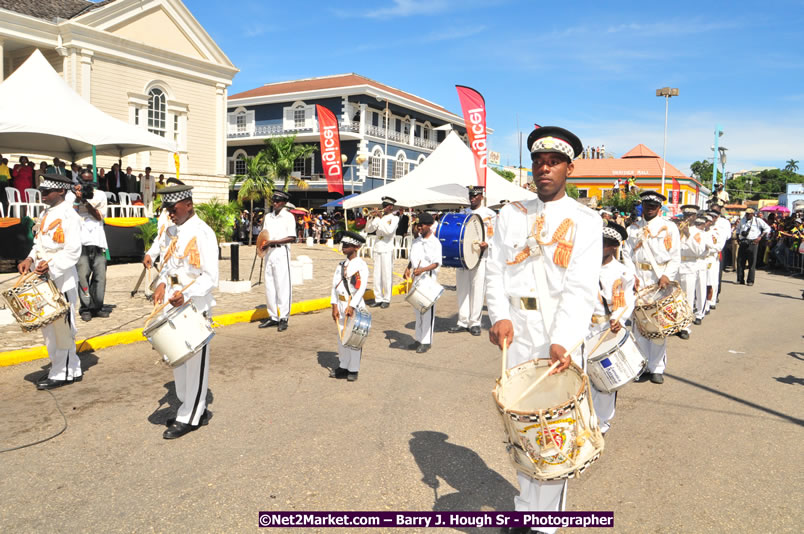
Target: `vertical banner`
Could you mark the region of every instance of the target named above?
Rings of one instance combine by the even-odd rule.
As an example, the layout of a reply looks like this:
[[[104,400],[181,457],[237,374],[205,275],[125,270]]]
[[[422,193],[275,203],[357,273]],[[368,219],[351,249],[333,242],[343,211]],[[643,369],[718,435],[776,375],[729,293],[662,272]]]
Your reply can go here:
[[[671,210],[673,215],[678,214],[679,210],[680,197],[681,195],[680,189],[680,185],[677,179],[673,178],[672,182],[671,203],[672,205]]]
[[[337,192],[343,195],[344,193],[343,174],[339,136],[338,122],[334,114],[328,109],[320,105],[316,105],[320,135],[321,154],[322,162],[327,183],[328,192]]]
[[[467,130],[471,149],[474,155],[475,163],[479,186],[486,187],[488,148],[486,137],[486,111],[484,98],[479,92],[466,86],[456,85]]]
[[[179,180],[180,172],[180,156],[177,152],[173,154],[176,172],[176,179]]]

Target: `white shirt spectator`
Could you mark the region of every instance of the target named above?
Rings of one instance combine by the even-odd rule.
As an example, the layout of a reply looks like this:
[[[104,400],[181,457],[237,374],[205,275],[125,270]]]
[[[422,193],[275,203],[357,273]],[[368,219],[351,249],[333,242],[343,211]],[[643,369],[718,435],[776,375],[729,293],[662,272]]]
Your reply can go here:
[[[86,205],[80,203],[77,210],[78,214],[81,219],[81,244],[84,246],[96,246],[103,249],[107,249],[108,245],[106,239],[103,220],[96,220],[90,213]],[[107,199],[104,191],[96,190],[92,199],[86,201],[100,212],[101,218],[105,215],[107,204]]]
[[[747,219],[746,216],[743,216],[738,226],[737,233],[739,240],[745,240],[752,241],[762,236],[767,236],[770,232],[770,228],[765,221],[755,215],[751,219]],[[743,231],[747,229],[747,235],[743,236]]]
[[[289,237],[296,237],[296,224],[294,216],[287,209],[282,209],[277,216],[272,209],[271,213],[265,214],[263,228],[268,230],[269,240],[280,240]]]

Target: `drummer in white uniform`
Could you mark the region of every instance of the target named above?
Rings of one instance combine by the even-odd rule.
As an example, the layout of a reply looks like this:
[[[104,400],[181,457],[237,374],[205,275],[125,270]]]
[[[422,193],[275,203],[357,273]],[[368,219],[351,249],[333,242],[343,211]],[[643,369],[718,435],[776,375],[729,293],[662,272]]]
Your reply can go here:
[[[408,280],[412,278],[414,283],[422,276],[437,276],[439,268],[442,262],[442,248],[441,244],[432,231],[432,226],[435,222],[433,216],[426,212],[419,215],[417,224],[414,228],[414,236],[418,227],[419,234],[414,240],[411,246],[409,264],[404,274],[404,278]],[[416,310],[415,333],[415,341],[408,348],[419,353],[426,353],[431,347],[434,333],[435,311],[435,303],[423,314]]]
[[[676,279],[680,263],[680,238],[677,226],[669,220],[661,216],[661,205],[667,198],[658,192],[647,190],[640,194],[642,203],[643,217],[628,227],[628,237],[623,246],[623,262],[635,270],[638,281],[638,289],[657,284],[659,288],[663,289]],[[640,378],[658,384],[662,384],[667,358],[666,350],[667,342],[666,338],[652,340],[643,336],[636,327],[633,332],[637,345],[648,362],[646,370]]]
[[[701,272],[702,260],[706,251],[706,244],[701,231],[695,226],[694,222],[697,217],[698,209],[697,205],[685,205],[681,207],[684,218],[678,225],[681,243],[681,261],[678,273],[678,281],[685,293],[691,310],[697,310],[696,298]],[[679,332],[678,336],[685,340],[689,338],[692,329],[688,326]]]
[[[260,324],[259,328],[277,326],[277,330],[281,332],[287,329],[291,306],[292,296],[292,290],[290,270],[290,244],[296,240],[296,223],[293,214],[284,209],[290,195],[282,191],[274,191],[272,195],[272,211],[264,216],[263,230],[268,230],[268,241],[262,245],[263,249],[269,249],[264,258],[265,264],[264,271],[266,300],[269,317]]]
[[[480,261],[475,269],[457,268],[456,273],[456,279],[458,302],[458,318],[457,325],[449,329],[449,333],[455,333],[467,331],[476,336],[481,336],[481,317],[484,300],[488,241],[493,235],[494,222],[496,218],[495,212],[489,208],[483,205],[484,188],[479,186],[468,187],[470,206],[464,209],[461,213],[478,215],[482,220],[486,235],[486,240],[478,244],[482,255]]]
[[[603,257],[599,280],[599,297],[591,320],[590,339],[610,328],[612,334],[617,334],[625,326],[633,311],[635,303],[635,294],[634,290],[635,276],[633,270],[616,259],[619,247],[627,237],[626,229],[611,220],[604,220],[603,233]],[[607,393],[598,390],[592,381],[591,390],[594,407],[600,423],[600,430],[604,435],[609,429],[615,413],[617,392]],[[597,340],[586,342],[590,350],[596,345]]]
[[[711,238],[711,233],[706,230],[708,219],[704,211],[698,211],[694,219],[694,224],[698,234],[701,238],[703,248],[698,257],[695,267],[695,295],[694,297],[695,305],[693,309],[695,317],[694,322],[695,325],[700,325],[705,316],[707,308],[707,262],[706,257],[709,247],[713,246]]]
[[[331,297],[332,317],[339,327],[340,336],[338,341],[339,367],[330,371],[330,377],[339,379],[344,378],[351,382],[357,381],[362,354],[362,348],[356,349],[343,345],[343,339],[350,334],[341,332],[346,325],[348,318],[353,316],[356,310],[363,310],[365,306],[363,298],[366,290],[368,278],[368,267],[365,261],[357,255],[359,249],[365,242],[365,238],[359,234],[349,231],[342,233],[341,242],[342,252],[346,257],[335,270],[333,278]]]
[[[374,217],[369,220],[366,226],[367,234],[375,233],[376,237],[373,251],[374,267],[373,276],[374,302],[371,306],[385,309],[389,307],[392,293],[392,287],[394,240],[399,222],[399,217],[393,214],[396,201],[393,197],[384,196],[382,200],[382,217]]]
[[[37,381],[37,389],[48,390],[71,384],[82,379],[81,363],[76,353],[75,337],[76,333],[75,317],[78,300],[78,280],[76,266],[81,254],[81,219],[70,202],[64,201],[73,181],[61,175],[45,174],[39,186],[43,203],[48,206],[42,213],[35,229],[34,245],[27,258],[19,264],[18,269],[21,274],[33,271],[41,276],[46,276],[52,280],[58,291],[62,292],[69,307],[67,314],[41,328],[51,363],[50,371]]]
[[[214,231],[194,213],[191,186],[181,185],[163,188],[157,192],[162,198],[162,207],[168,212],[171,222],[176,225],[177,233],[170,241],[162,259],[163,265],[154,295],[154,304],[161,304],[166,298],[169,304],[163,311],[163,315],[191,300],[198,311],[210,318],[215,301],[212,292],[218,285],[218,244]],[[209,417],[206,407],[210,353],[208,343],[186,361],[173,369],[176,394],[181,403],[175,418],[163,435],[163,439],[175,439],[195,430],[200,426],[206,424]],[[192,282],[183,292],[179,291]]]
[[[547,358],[561,363],[556,372],[567,370],[572,360],[565,353],[586,337],[597,297],[602,254],[602,220],[596,213],[565,194],[566,180],[574,168],[572,161],[584,150],[581,141],[569,131],[556,127],[539,127],[528,136],[527,145],[531,153],[534,182],[538,197],[532,200],[507,204],[500,211],[489,248],[490,254],[487,265],[486,299],[491,321],[490,340],[495,345],[508,347],[508,367],[512,368],[535,358]],[[516,473],[521,491],[514,501],[517,512],[565,510],[567,480],[539,481],[521,473]],[[511,533],[528,532],[527,526],[502,529]],[[542,532],[552,533],[556,529],[543,527]],[[582,357],[578,355],[577,365],[582,366]]]

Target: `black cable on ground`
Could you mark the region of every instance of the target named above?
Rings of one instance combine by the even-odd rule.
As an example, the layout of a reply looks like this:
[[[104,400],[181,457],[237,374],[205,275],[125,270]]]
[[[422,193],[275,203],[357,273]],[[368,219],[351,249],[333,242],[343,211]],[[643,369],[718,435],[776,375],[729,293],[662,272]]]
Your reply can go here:
[[[0,450],[0,453],[3,453],[17,450],[29,447],[46,442],[62,434],[66,430],[68,425],[66,417],[61,408],[58,401],[55,396],[50,390],[45,390],[50,394],[54,401],[58,410],[61,415],[63,419],[64,425],[57,433],[43,439],[30,443],[6,449]]]

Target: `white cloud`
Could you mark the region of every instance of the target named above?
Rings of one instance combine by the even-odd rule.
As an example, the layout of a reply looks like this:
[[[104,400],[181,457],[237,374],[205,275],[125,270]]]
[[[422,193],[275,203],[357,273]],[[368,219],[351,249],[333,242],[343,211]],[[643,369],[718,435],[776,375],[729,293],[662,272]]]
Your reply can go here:
[[[383,19],[393,17],[400,17],[422,15],[430,15],[446,11],[450,6],[446,0],[393,0],[393,5],[367,12],[363,16],[367,18],[372,18]]]

